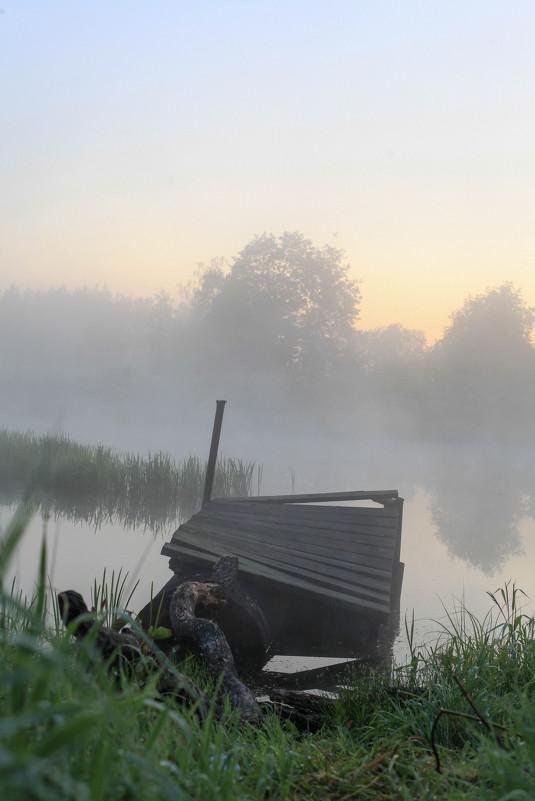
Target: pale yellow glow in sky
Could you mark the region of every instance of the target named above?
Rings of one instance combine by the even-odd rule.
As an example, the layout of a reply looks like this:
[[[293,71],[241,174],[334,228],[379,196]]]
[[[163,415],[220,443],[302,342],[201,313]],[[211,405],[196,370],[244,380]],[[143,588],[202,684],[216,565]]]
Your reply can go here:
[[[399,323],[424,330],[431,341],[440,336],[450,316],[471,295],[510,280],[535,306],[535,6],[531,0],[444,2],[342,0],[299,2],[174,2],[170,0],[75,3],[59,0],[39,4],[26,0],[5,0],[0,21],[2,213],[0,217],[0,292],[12,283],[27,287],[100,285],[124,294],[151,295],[163,289],[175,296],[177,285],[192,278],[196,264],[222,255],[230,260],[258,233],[298,230],[317,245],[332,244],[345,250],[352,275],[362,281],[362,328]]]

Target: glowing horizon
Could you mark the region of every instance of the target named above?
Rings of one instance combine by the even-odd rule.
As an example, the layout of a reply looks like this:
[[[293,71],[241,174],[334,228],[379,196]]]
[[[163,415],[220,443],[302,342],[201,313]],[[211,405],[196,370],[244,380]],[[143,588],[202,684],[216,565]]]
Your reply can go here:
[[[535,305],[534,149],[535,125],[533,40],[535,9],[527,0],[438,4],[377,2],[219,3],[207,0],[194,6],[162,0],[148,8],[139,1],[77,5],[55,0],[38,7],[27,0],[5,1],[0,26],[4,126],[2,136],[3,211],[0,220],[0,292],[13,283],[23,288],[106,286],[114,293],[151,296],[163,289],[173,296],[178,285],[192,278],[196,265],[223,255],[229,262],[256,234],[298,230],[317,246],[329,244],[344,250],[353,276],[361,281],[361,328],[372,328],[396,323],[423,330],[431,342],[440,337],[452,314],[471,296],[510,280],[529,304]]]

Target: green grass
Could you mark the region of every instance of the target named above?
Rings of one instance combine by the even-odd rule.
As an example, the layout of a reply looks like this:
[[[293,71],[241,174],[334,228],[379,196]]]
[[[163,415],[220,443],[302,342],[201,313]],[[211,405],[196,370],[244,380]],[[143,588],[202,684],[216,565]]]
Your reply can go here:
[[[198,720],[193,712],[155,696],[153,683],[142,687],[130,678],[119,689],[100,663],[91,662],[88,652],[63,631],[55,607],[47,608],[46,575],[46,546],[44,542],[34,598],[25,600],[0,583],[0,796],[11,801],[81,801],[206,799],[215,801],[317,799],[365,799],[429,799],[505,801],[535,797],[535,667],[534,620],[521,611],[522,591],[509,584],[490,595],[491,612],[481,622],[462,606],[450,613],[439,642],[428,647],[412,648],[412,660],[388,674],[362,670],[338,695],[334,711],[319,732],[302,734],[270,712],[261,727],[243,727],[231,713],[223,720]],[[104,577],[94,588],[91,602],[109,623],[115,618],[115,608],[127,605],[122,576]],[[0,580],[24,532],[30,507],[25,503],[0,539]],[[179,667],[210,690],[201,666],[191,659]],[[474,714],[474,705],[487,726]]]
[[[118,520],[126,526],[146,527],[155,532],[188,518],[200,508],[207,464],[193,455],[177,464],[169,454],[161,452],[141,456],[133,453],[118,454],[110,447],[81,445],[62,435],[37,435],[31,432],[15,432],[2,428],[0,432],[0,485],[5,503],[16,502],[28,486],[32,486],[34,500],[47,512],[86,522],[97,527],[104,522]],[[216,466],[212,497],[246,496],[251,494],[255,464],[237,459],[220,457]]]

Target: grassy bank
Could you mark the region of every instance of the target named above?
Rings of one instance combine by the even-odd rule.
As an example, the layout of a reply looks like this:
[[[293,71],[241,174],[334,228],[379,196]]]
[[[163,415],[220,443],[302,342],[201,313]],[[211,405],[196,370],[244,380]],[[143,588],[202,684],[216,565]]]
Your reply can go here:
[[[535,780],[535,667],[534,621],[520,612],[521,592],[508,585],[488,599],[493,611],[481,622],[464,609],[451,615],[440,643],[432,648],[412,648],[412,661],[388,674],[364,673],[354,676],[349,686],[340,692],[334,713],[326,718],[322,731],[304,735],[269,713],[259,728],[239,726],[235,718],[197,720],[194,713],[155,696],[153,685],[139,686],[128,680],[119,689],[100,664],[88,669],[87,656],[62,629],[55,609],[46,609],[46,552],[43,548],[36,595],[30,603],[13,597],[8,588],[3,588],[0,600],[0,796],[11,801],[81,801],[212,799],[219,801],[279,799],[483,799],[532,799]],[[29,509],[25,505],[2,536],[0,547],[0,578],[23,533]],[[100,593],[121,605],[120,585]],[[199,669],[190,663],[180,669],[197,672],[196,681],[203,681]]]
[[[43,510],[95,525],[111,520],[120,520],[126,525],[145,525],[154,531],[188,517],[200,508],[207,463],[192,455],[177,464],[168,453],[158,452],[145,457],[132,453],[118,453],[110,447],[81,445],[62,435],[37,435],[31,432],[15,432],[2,428],[0,432],[0,483],[1,499],[8,503],[17,502],[24,490],[30,485]],[[250,494],[255,464],[232,458],[219,458],[214,478],[213,497],[245,496]]]

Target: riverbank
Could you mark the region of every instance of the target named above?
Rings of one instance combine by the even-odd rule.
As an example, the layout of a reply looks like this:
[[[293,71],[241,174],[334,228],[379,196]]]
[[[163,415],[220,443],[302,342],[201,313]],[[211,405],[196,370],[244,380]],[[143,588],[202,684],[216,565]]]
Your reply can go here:
[[[181,799],[281,799],[483,799],[530,798],[535,778],[535,623],[522,613],[522,591],[508,584],[489,599],[493,610],[481,621],[464,609],[451,614],[440,641],[428,649],[415,647],[410,625],[407,630],[411,659],[388,674],[368,672],[353,676],[349,686],[339,691],[336,707],[319,732],[302,734],[270,712],[259,727],[240,727],[236,718],[198,720],[193,712],[154,695],[154,683],[143,686],[131,681],[113,682],[101,666],[87,670],[87,662],[61,627],[55,606],[46,609],[46,552],[43,548],[35,597],[28,603],[16,598],[4,586],[0,634],[0,729],[3,741],[0,783],[9,801],[87,799],[94,801]],[[14,519],[4,531],[0,551],[0,565],[3,571],[25,530],[25,516]],[[204,682],[202,671],[191,661],[179,668],[190,673],[198,684]]]

